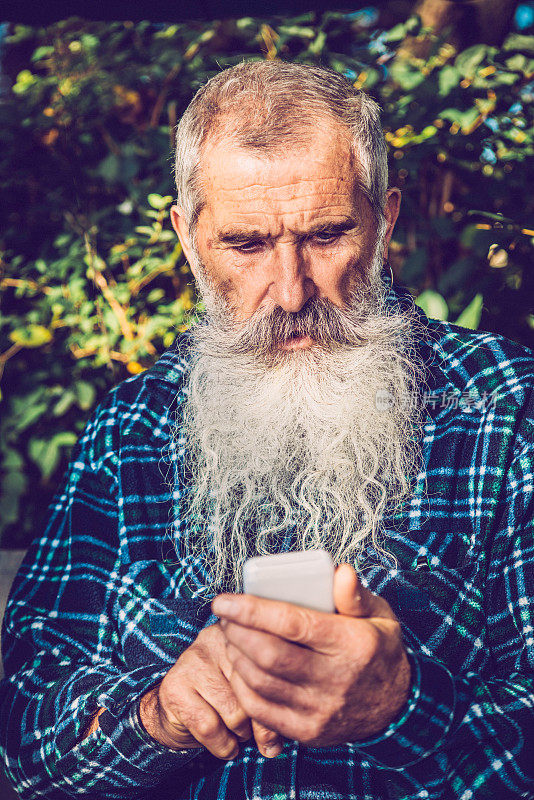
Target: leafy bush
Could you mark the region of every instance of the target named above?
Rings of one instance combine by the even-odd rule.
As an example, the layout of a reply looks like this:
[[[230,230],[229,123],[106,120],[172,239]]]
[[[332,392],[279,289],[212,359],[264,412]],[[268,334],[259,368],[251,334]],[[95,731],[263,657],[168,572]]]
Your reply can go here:
[[[530,345],[533,341],[532,209],[532,96],[534,92],[534,37],[511,34],[501,49],[478,44],[459,54],[437,37],[426,60],[395,53],[407,34],[422,36],[417,17],[389,31],[369,30],[360,14],[325,13],[286,20],[241,20],[173,25],[84,22],[76,18],[41,29],[16,26],[7,38],[4,68],[8,78],[0,108],[0,201],[5,212],[0,280],[4,310],[0,323],[0,368],[3,372],[0,432],[1,446],[0,528],[3,546],[22,546],[41,528],[41,518],[62,473],[71,448],[92,408],[114,383],[151,365],[184,325],[196,301],[190,275],[167,219],[173,191],[170,152],[173,127],[196,89],[212,74],[247,57],[286,59],[328,65],[374,95],[384,108],[383,120],[391,154],[392,182],[402,188],[405,200],[390,253],[394,272],[430,314],[501,332]]]

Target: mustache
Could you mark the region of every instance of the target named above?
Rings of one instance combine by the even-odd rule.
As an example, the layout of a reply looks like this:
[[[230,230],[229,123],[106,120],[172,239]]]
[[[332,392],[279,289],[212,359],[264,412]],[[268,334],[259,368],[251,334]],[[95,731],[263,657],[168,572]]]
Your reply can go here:
[[[270,356],[291,339],[299,337],[310,337],[316,345],[328,350],[341,345],[364,345],[368,338],[362,333],[361,324],[371,311],[368,297],[363,303],[353,298],[349,308],[341,308],[325,298],[312,297],[298,312],[288,312],[278,306],[266,313],[256,313],[247,321],[246,325],[234,328],[230,350],[232,354],[239,355],[253,352],[258,356]]]

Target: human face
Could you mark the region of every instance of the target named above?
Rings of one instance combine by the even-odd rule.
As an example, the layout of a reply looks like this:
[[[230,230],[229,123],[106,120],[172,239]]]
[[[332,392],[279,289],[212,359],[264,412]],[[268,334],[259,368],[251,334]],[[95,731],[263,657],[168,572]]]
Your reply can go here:
[[[208,143],[203,155],[202,170],[205,203],[198,217],[196,232],[198,253],[209,281],[220,291],[236,321],[246,321],[257,312],[267,312],[278,306],[288,312],[297,312],[313,297],[326,299],[341,308],[346,306],[352,289],[366,277],[376,253],[377,223],[368,200],[357,184],[357,168],[347,134],[342,125],[330,123],[316,130],[313,145],[282,157],[260,157],[227,141]],[[172,220],[191,265],[196,261],[185,217],[179,208],[173,207]],[[398,190],[389,190],[385,210],[387,226],[385,241],[387,247],[397,216],[400,196]],[[306,348],[314,342],[306,335],[283,345],[289,349]]]

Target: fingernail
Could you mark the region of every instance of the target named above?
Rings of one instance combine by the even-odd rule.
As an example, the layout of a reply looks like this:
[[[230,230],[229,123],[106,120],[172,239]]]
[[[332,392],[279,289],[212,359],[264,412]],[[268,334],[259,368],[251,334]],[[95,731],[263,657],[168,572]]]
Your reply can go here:
[[[222,595],[215,598],[212,603],[212,607],[213,613],[219,616],[226,614],[230,614],[235,608],[235,602],[234,598],[226,595]]]
[[[264,748],[264,755],[268,758],[272,758],[278,756],[282,751],[281,745],[277,744],[267,745]]]

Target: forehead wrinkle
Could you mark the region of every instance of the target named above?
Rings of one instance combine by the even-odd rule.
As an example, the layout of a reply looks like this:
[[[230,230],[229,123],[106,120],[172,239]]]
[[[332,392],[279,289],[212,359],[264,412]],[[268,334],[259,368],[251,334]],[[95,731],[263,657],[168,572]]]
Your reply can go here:
[[[265,203],[257,198],[236,198],[235,202],[228,204],[228,208],[239,218],[254,216],[263,217],[270,217],[283,215],[292,216],[304,215],[311,216],[335,214],[337,216],[352,216],[360,207],[352,195],[336,194],[334,198],[331,193],[323,194],[313,194],[306,196]],[[216,203],[210,207],[213,213],[213,218],[217,219],[220,208]]]
[[[324,215],[326,217],[331,216],[348,218],[353,216],[354,207],[351,207],[350,212],[342,205],[333,205],[331,206],[323,205],[318,208],[313,208],[301,209],[290,211],[287,209],[271,209],[268,211],[258,208],[254,208],[249,210],[241,208],[243,206],[237,206],[237,219],[233,219],[231,224],[241,224],[241,218],[244,224],[255,224],[247,222],[245,218],[270,218],[284,216],[291,217],[304,216],[313,218]]]
[[[299,219],[296,227],[307,226],[319,216],[342,219],[348,216],[359,218],[363,212],[364,194],[361,189],[352,148],[340,152],[334,144],[323,159],[317,159],[309,150],[302,153],[303,158],[309,157],[304,165],[296,163],[292,156],[277,158],[274,164],[258,157],[252,152],[237,148],[237,155],[244,157],[235,161],[230,157],[236,148],[225,148],[228,158],[214,158],[216,147],[205,161],[204,184],[205,212],[209,213],[213,223],[223,223],[228,214],[236,222],[249,225],[256,230],[265,227],[267,236],[274,226],[279,230],[280,218],[287,217],[289,225],[281,227],[295,227],[294,219]]]
[[[310,222],[315,222],[319,219],[327,223],[334,221],[351,219],[355,220],[361,216],[353,206],[349,210],[343,206],[323,206],[317,208],[301,209],[290,212],[285,209],[273,209],[268,212],[262,209],[256,209],[246,210],[239,207],[238,213],[231,222],[219,224],[218,231],[232,230],[240,226],[260,227],[263,221],[268,224],[269,219],[282,217],[295,218],[302,218]],[[215,224],[217,225],[216,215]]]
[[[290,194],[305,197],[302,187],[313,183],[325,186],[323,192],[334,191],[343,195],[352,195],[351,200],[362,191],[361,167],[354,143],[345,125],[340,125],[338,120],[332,120],[328,114],[328,118],[314,117],[312,122],[313,146],[306,141],[297,147],[274,148],[260,151],[239,143],[233,135],[213,138],[209,136],[203,143],[199,181],[203,207],[214,203],[218,196],[226,202],[233,191],[257,193],[263,197],[276,197],[277,191],[286,191],[290,185],[299,187]],[[287,181],[288,170],[293,180]],[[303,163],[305,175],[300,171]],[[277,185],[279,175],[282,181]]]
[[[269,191],[283,190],[301,185],[326,183],[341,184],[346,183],[355,184],[359,177],[351,150],[338,154],[334,145],[327,152],[327,157],[322,159],[314,157],[314,152],[309,150],[301,153],[302,158],[297,160],[294,154],[280,158],[274,157],[269,160],[259,158],[252,152],[238,148],[220,152],[215,159],[215,152],[210,153],[212,157],[207,159],[203,171],[204,184],[214,183],[221,192],[250,190]],[[233,185],[228,189],[228,183]]]
[[[333,193],[352,196],[354,189],[357,185],[356,176],[351,176],[354,180],[337,177],[329,177],[299,178],[294,181],[273,185],[267,175],[264,182],[246,183],[242,184],[236,183],[233,187],[228,187],[222,178],[219,184],[216,179],[210,188],[214,189],[213,194],[230,196],[238,192],[251,192],[262,196],[282,194],[281,199],[289,200]]]
[[[269,180],[270,176],[265,176],[265,181],[260,181],[248,183],[239,186],[239,189],[257,188],[264,190],[266,182],[273,189],[284,189],[288,187],[295,186],[302,184],[322,182],[329,182],[344,183],[348,182],[348,178],[340,175],[335,176],[321,175],[307,177],[299,175],[293,179],[286,182],[281,182],[271,186]],[[233,188],[229,189],[223,185],[221,188],[225,191],[232,191]],[[356,175],[351,174],[350,177],[355,179]],[[215,173],[217,178],[220,176]]]
[[[243,204],[237,201],[234,207],[230,207],[233,218],[227,222],[223,220],[218,224],[217,206],[213,210],[212,218],[219,231],[226,231],[240,226],[258,228],[264,224],[268,227],[270,221],[285,217],[290,221],[295,218],[301,219],[306,224],[320,222],[328,223],[335,221],[351,219],[356,221],[365,216],[365,209],[351,198],[350,204],[340,203],[315,203],[308,207],[300,207],[292,209],[276,207],[263,208],[259,206],[248,208],[243,207]]]

